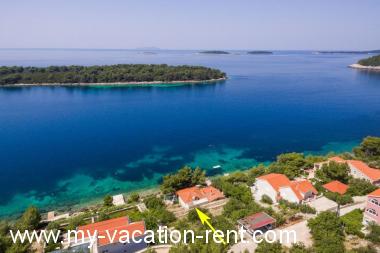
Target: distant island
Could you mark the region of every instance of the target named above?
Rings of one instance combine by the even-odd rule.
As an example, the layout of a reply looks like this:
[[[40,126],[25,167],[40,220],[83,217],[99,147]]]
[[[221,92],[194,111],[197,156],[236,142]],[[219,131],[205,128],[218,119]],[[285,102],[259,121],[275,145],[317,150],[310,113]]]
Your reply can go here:
[[[164,64],[157,65],[139,64],[120,64],[116,65],[92,66],[56,66],[42,67],[0,66],[0,85],[82,85],[133,84],[145,84],[178,83],[191,83],[222,80],[226,78],[226,74],[220,70],[199,66],[171,66]]]
[[[273,54],[273,52],[269,51],[248,51],[247,54],[256,55],[269,54]]]
[[[376,56],[370,57],[365,59],[359,60],[358,63],[350,65],[350,67],[358,69],[376,71],[380,71],[380,55],[378,55]]]
[[[212,50],[208,51],[202,51],[198,53],[205,54],[230,54],[229,52],[217,50]]]
[[[380,50],[369,50],[367,51],[317,51],[317,53],[324,54],[373,54],[380,53]]]

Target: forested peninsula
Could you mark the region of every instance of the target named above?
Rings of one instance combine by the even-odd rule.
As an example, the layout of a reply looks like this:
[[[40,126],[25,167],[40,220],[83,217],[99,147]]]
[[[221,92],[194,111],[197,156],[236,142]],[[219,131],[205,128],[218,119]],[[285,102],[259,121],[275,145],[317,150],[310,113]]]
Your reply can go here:
[[[380,71],[380,55],[376,55],[378,56],[374,56],[364,59],[360,60],[355,64],[350,65],[350,67],[354,68],[359,69],[367,70]]]
[[[186,83],[222,80],[226,78],[226,74],[220,70],[199,66],[190,66],[186,65],[178,66],[171,66],[164,64],[157,65],[139,64],[120,64],[116,65],[92,66],[58,66],[40,67],[0,66],[0,85],[80,85],[103,84],[144,84],[167,83]]]

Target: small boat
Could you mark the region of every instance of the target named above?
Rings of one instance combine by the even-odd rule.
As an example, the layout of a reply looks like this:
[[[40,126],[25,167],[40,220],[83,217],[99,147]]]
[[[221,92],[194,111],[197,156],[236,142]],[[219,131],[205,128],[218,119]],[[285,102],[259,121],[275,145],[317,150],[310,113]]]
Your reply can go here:
[[[216,165],[211,168],[213,169],[221,169],[223,167],[220,165]]]

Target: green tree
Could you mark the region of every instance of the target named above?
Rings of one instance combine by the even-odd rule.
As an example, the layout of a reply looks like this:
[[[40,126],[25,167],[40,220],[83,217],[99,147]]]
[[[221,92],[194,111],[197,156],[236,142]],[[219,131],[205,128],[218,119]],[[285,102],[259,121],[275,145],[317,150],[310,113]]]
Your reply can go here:
[[[145,198],[143,202],[145,202],[144,203],[148,209],[155,209],[159,208],[164,207],[164,203],[163,200],[155,196],[152,196]]]
[[[281,253],[285,252],[282,247],[282,246],[279,242],[269,243],[264,240],[260,243],[259,243],[257,247],[255,252],[258,253]]]
[[[113,205],[113,197],[110,195],[106,195],[103,200],[103,206],[108,207],[114,206]]]
[[[205,185],[205,172],[198,168],[194,170],[191,168],[187,166],[184,167],[177,171],[177,173],[164,176],[163,181],[160,187],[161,187],[162,192],[165,194],[169,193],[173,193],[178,190],[181,189],[197,185]]]
[[[261,202],[268,204],[273,204],[273,202],[271,198],[267,195],[263,194],[265,195],[262,195]]]
[[[368,240],[376,244],[380,244],[380,226],[373,223],[374,224],[370,224],[370,226],[368,228],[370,232],[369,233],[366,237],[367,239]]]
[[[333,161],[332,161],[327,164],[324,164],[321,169],[317,170],[315,175],[317,179],[321,181],[324,184],[334,180],[337,180],[343,183],[348,183],[349,179],[350,179],[349,174],[349,168],[347,164],[345,163],[337,163]]]
[[[138,202],[140,198],[140,197],[138,193],[133,193],[129,196],[128,201],[130,203]]]
[[[371,192],[372,192],[378,188],[366,180],[365,179],[361,179],[351,178],[349,182],[349,187],[347,191],[347,195],[348,194],[351,196],[363,196],[368,194]]]
[[[363,215],[361,210],[360,209],[356,209],[342,216],[341,219],[344,225],[345,232],[348,234],[351,234],[356,235],[360,237],[364,237],[363,232],[362,234],[361,230],[363,226],[362,223],[363,219]]]
[[[343,240],[344,240],[343,229],[342,230],[343,225],[341,221],[334,212],[325,211],[320,213],[319,215],[313,218],[308,221],[308,226],[310,229],[313,239],[316,253],[344,253],[345,251]]]
[[[306,248],[306,246],[305,245],[301,243],[296,243],[298,244],[293,244],[291,248],[289,249],[289,253],[312,253],[312,249]]]
[[[354,148],[354,152],[355,156],[365,161],[370,163],[370,165],[380,168],[380,138],[378,137],[377,137],[367,136],[358,147]]]
[[[83,215],[80,215],[76,216],[69,218],[67,228],[67,230],[75,230],[77,227],[85,224],[84,216]]]
[[[18,221],[17,224],[17,228],[21,230],[33,230],[37,229],[41,220],[41,216],[39,210],[34,206],[30,206],[30,207],[26,209],[22,216]]]
[[[284,174],[291,179],[292,179],[301,175],[305,173],[305,169],[312,167],[312,164],[309,159],[306,159],[304,155],[301,153],[286,153],[278,156],[276,162],[270,164],[269,168],[268,168],[271,173],[279,173]]]

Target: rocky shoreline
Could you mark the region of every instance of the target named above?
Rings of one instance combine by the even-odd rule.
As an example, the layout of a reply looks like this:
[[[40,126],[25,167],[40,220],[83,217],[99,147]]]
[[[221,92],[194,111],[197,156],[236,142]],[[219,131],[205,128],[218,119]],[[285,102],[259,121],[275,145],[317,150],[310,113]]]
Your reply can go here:
[[[362,70],[375,71],[380,71],[380,66],[366,66],[359,64],[355,63],[357,64],[352,64],[348,66],[351,68]]]
[[[106,86],[142,86],[170,84],[196,84],[217,82],[222,81],[224,81],[228,78],[217,78],[219,79],[201,80],[197,80],[175,81],[158,81],[136,82],[126,82],[94,83],[29,83],[31,84],[25,83],[24,83],[0,85],[0,87],[21,87],[42,86],[63,86],[61,87],[67,86],[74,87],[79,86],[83,87]]]

